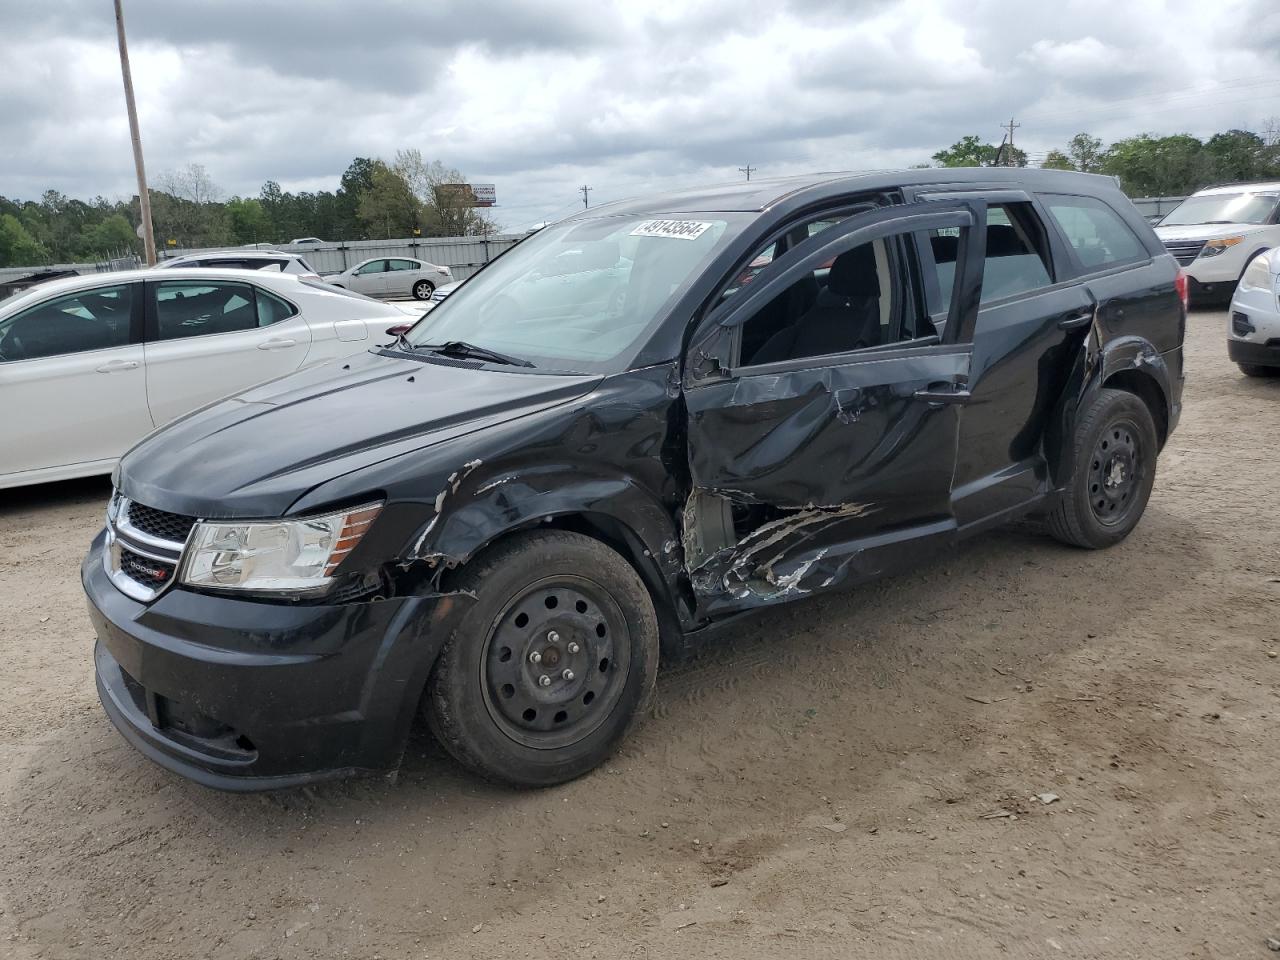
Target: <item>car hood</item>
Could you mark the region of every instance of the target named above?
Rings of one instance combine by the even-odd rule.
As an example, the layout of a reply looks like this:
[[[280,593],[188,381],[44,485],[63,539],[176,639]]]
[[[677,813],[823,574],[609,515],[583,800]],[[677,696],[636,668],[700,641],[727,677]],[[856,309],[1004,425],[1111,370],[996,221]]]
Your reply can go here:
[[[344,474],[584,396],[600,382],[600,376],[535,374],[411,360],[372,353],[324,364],[269,382],[203,408],[148,436],[121,459],[117,483],[123,494],[151,507],[189,516],[257,518],[282,516],[307,491]]]
[[[1186,225],[1156,226],[1155,230],[1161,241],[1176,241],[1209,240],[1257,232],[1266,228],[1255,224],[1201,224],[1197,225]]]

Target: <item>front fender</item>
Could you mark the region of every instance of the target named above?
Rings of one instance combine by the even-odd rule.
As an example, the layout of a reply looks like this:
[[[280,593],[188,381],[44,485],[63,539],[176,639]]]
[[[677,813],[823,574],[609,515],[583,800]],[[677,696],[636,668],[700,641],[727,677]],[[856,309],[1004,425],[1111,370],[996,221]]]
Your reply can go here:
[[[1078,420],[1104,387],[1120,380],[1126,389],[1142,383],[1139,394],[1148,403],[1157,403],[1162,407],[1152,413],[1168,425],[1173,394],[1172,374],[1165,359],[1150,341],[1138,336],[1119,337],[1101,344],[1095,327],[1088,334],[1075,357],[1066,387],[1056,407],[1045,436],[1045,455],[1053,488],[1060,489],[1065,485],[1074,467],[1074,439]]]
[[[418,531],[410,557],[455,565],[468,561],[483,547],[505,534],[551,518],[569,515],[600,515],[621,524],[632,532],[653,557],[674,555],[679,541],[672,516],[657,497],[627,475],[603,471],[588,472],[583,464],[568,463],[466,474],[456,486],[447,485],[444,496],[437,502],[437,513]]]

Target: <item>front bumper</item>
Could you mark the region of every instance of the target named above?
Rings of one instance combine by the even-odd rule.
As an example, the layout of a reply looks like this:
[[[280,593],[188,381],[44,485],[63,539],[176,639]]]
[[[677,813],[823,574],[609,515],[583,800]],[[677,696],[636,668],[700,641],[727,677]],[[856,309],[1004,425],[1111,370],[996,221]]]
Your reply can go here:
[[[1231,361],[1261,366],[1280,367],[1280,338],[1274,338],[1268,341],[1260,343],[1234,339],[1228,339],[1228,354]]]
[[[398,766],[423,686],[445,634],[454,598],[410,597],[325,606],[240,600],[171,588],[148,605],[129,598],[112,584],[103,566],[104,534],[98,534],[82,566],[82,579],[97,640],[95,659],[98,692],[108,717],[132,745],[161,765],[206,786],[239,791],[270,789]]]

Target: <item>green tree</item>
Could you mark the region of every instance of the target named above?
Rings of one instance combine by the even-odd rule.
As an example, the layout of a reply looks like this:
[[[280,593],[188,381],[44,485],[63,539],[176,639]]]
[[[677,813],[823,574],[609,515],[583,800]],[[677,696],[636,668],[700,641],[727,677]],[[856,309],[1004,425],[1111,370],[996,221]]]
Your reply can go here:
[[[1015,146],[1002,148],[982,141],[975,135],[969,135],[956,142],[950,147],[933,154],[932,159],[938,167],[987,167],[996,165],[998,158],[1002,165],[1023,167],[1027,165],[1027,158],[1025,152]]]
[[[1,214],[0,219],[0,267],[13,266],[32,266],[50,263],[48,250],[34,238],[18,218],[11,214]]]
[[[101,258],[137,252],[139,244],[134,228],[121,213],[112,213],[94,225],[86,229],[81,239],[80,248],[82,254],[95,258]]]
[[[334,235],[352,239],[366,239],[365,225],[359,218],[358,213],[360,201],[364,194],[373,186],[373,173],[375,161],[364,157],[355,157],[341,176],[339,188],[335,196],[335,213],[337,220]]]
[[[975,134],[964,137],[951,146],[932,155],[937,166],[946,167],[959,167],[990,166],[994,161],[997,147],[983,142]]]
[[[1131,196],[1168,196],[1192,193],[1213,179],[1212,159],[1199,139],[1187,134],[1158,137],[1143,134],[1114,143],[1106,152],[1102,162],[1102,172],[1120,177],[1123,189]]]
[[[494,232],[494,224],[459,191],[449,189],[448,185],[466,183],[467,179],[461,171],[447,167],[439,160],[425,161],[419,151],[415,148],[397,151],[393,169],[403,177],[423,205],[422,218],[423,234],[430,236],[474,236]]]
[[[1068,144],[1067,153],[1072,164],[1072,168],[1080,172],[1091,173],[1099,173],[1102,168],[1104,152],[1102,140],[1083,132],[1075,135]]]
[[[271,220],[259,199],[234,197],[226,203],[226,210],[233,241],[242,244],[265,242],[272,240],[272,227]]]
[[[1270,146],[1258,135],[1248,131],[1235,129],[1213,135],[1204,146],[1211,163],[1213,180],[1226,182],[1265,179],[1280,174],[1280,148]]]
[[[1043,169],[1048,169],[1074,171],[1076,168],[1071,158],[1061,151],[1055,149],[1049,151],[1042,165]]]
[[[421,204],[410,185],[402,175],[382,161],[376,160],[372,171],[370,188],[362,194],[358,208],[358,217],[372,235],[384,238],[406,237],[411,235],[420,222]]]

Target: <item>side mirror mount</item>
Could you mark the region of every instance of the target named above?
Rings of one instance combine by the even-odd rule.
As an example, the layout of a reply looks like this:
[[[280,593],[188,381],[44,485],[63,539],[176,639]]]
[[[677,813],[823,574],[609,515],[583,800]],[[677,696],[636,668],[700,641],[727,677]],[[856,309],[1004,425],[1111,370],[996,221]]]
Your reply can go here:
[[[399,337],[408,333],[412,328],[413,324],[404,323],[406,324],[399,324],[388,327],[385,331],[386,334],[393,337]]]

